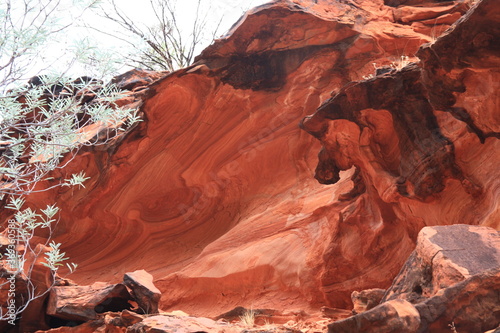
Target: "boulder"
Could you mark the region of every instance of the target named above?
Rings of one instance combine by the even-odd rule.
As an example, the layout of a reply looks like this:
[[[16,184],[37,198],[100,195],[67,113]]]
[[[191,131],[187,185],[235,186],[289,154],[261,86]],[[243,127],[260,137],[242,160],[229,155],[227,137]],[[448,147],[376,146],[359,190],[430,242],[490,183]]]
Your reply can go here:
[[[418,235],[416,248],[387,292],[383,301],[400,298],[416,303],[433,296],[439,291],[479,273],[500,267],[500,233],[492,228],[477,226],[459,225],[451,226],[436,226],[423,228]]]
[[[420,314],[421,322],[418,333],[424,333],[429,332],[433,333],[450,332],[450,324],[452,322],[457,332],[480,333],[496,328],[500,323],[500,266],[497,269],[478,274],[445,289],[429,299],[423,302],[416,304],[415,307]]]
[[[370,310],[343,320],[337,321],[328,326],[328,333],[355,333],[359,332],[382,333],[412,333],[416,332],[420,324],[420,318],[419,313],[412,304],[404,300],[393,300],[382,304]]]
[[[97,318],[97,314],[109,311],[119,311],[129,309],[130,305],[128,302],[131,298],[124,284],[116,284],[112,285],[102,282],[97,282],[88,286],[59,286],[55,287],[51,290],[47,307],[47,314],[61,319],[78,322],[91,320]]]
[[[403,332],[434,333],[449,332],[452,322],[457,332],[480,333],[496,328],[500,323],[500,247],[500,232],[488,227],[460,225],[436,226],[423,228],[418,235],[416,248],[382,299],[382,303],[372,309],[329,325],[329,332]],[[353,301],[357,301],[362,293],[353,292]]]
[[[356,313],[360,313],[371,309],[378,305],[381,301],[385,294],[386,290],[377,288],[373,289],[369,289],[358,292],[359,291],[353,291],[351,295],[351,299],[354,305],[352,312],[356,314]]]
[[[161,296],[161,292],[155,287],[153,283],[153,276],[144,270],[137,270],[130,273],[125,273],[123,281],[126,286],[131,289],[131,294],[135,301],[137,302],[141,312],[149,314],[154,314],[158,313],[158,304]]]
[[[337,321],[329,325],[329,333],[359,333],[363,332],[378,333],[400,332],[417,333],[449,333],[452,322],[456,332],[481,333],[497,328],[500,323],[500,296],[498,292],[500,288],[500,268],[477,274],[463,281],[441,290],[434,296],[421,302],[414,304],[402,299],[389,300],[370,310],[343,320]]]

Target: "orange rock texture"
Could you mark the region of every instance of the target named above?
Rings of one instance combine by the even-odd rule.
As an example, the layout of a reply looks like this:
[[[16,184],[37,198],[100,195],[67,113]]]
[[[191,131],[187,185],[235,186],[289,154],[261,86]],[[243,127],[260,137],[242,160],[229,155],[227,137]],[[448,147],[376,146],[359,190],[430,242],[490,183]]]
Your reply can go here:
[[[162,294],[160,309],[179,309],[194,315],[214,316],[236,307],[318,311],[321,306],[351,308],[350,294],[354,290],[388,287],[413,249],[418,232],[423,226],[462,223],[499,227],[499,84],[499,7],[494,0],[482,0],[474,5],[455,0],[441,6],[439,1],[356,0],[338,1],[279,1],[252,9],[221,39],[205,50],[191,67],[171,73],[128,98],[126,103],[140,102],[144,121],[109,147],[82,151],[60,177],[84,170],[91,178],[82,189],[59,188],[29,196],[28,203],[40,207],[56,201],[62,210],[55,238],[79,268],[72,278],[81,285],[99,281],[118,282],[125,272],[142,269],[152,273]],[[433,40],[433,27],[449,24],[464,14],[461,22],[432,44],[420,46]],[[409,61],[418,61],[416,50],[422,62],[402,68]]]

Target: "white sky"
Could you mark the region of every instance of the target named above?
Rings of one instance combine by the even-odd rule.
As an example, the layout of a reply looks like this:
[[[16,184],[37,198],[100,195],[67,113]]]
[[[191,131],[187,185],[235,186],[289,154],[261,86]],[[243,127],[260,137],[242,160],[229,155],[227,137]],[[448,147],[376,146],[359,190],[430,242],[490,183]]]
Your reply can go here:
[[[74,77],[85,75],[99,77],[102,72],[89,65],[78,65],[71,62],[68,49],[74,50],[78,48],[93,52],[99,56],[101,60],[111,60],[118,55],[126,53],[131,49],[131,45],[100,33],[92,29],[72,27],[56,38],[44,44],[44,54],[35,56],[28,60],[31,62],[29,72],[25,74],[25,79],[38,74],[45,74],[50,72],[47,67],[56,72],[66,71],[66,74]],[[218,37],[224,35],[243,14],[247,10],[271,0],[201,0],[202,6],[202,16],[207,15],[207,31],[213,31],[217,23],[223,18],[218,32]],[[74,4],[76,0],[62,0],[59,6],[61,17],[61,24],[74,21],[76,26],[86,24],[102,30],[111,32],[117,29],[112,22],[101,17],[94,11],[88,9],[79,20],[75,20],[75,14],[80,10]],[[150,0],[115,0],[120,9],[138,25],[155,25],[155,18],[150,5]],[[193,23],[195,15],[197,0],[170,0],[176,3],[176,9],[178,21],[188,34]],[[195,55],[198,55],[212,40],[208,39],[196,49]],[[117,74],[124,72],[130,68],[115,68]],[[22,1],[12,0],[13,6],[21,6]],[[33,4],[37,1],[46,2],[54,0],[33,0]],[[108,0],[102,0],[103,5]]]
[[[208,16],[215,24],[223,15],[224,19],[224,27],[228,30],[233,23],[247,10],[269,1],[270,0],[202,0],[202,8],[206,10],[208,8],[210,12]],[[149,0],[137,0],[133,1],[121,0],[117,0],[120,7],[133,18],[136,18],[143,22],[148,22],[152,15],[150,9]],[[197,0],[177,0],[176,8],[178,11],[181,20],[191,21],[193,17],[197,2]]]
[[[243,15],[245,11],[254,7],[270,1],[270,0],[202,0],[202,15],[207,15],[207,31],[212,31],[218,22],[222,19],[218,32],[218,36],[225,34],[238,19]],[[154,15],[150,6],[150,0],[137,0],[133,1],[125,0],[115,0],[120,9],[137,24],[144,26],[154,24]],[[86,35],[91,37],[100,50],[110,49],[113,52],[119,53],[130,47],[130,45],[99,33],[95,31],[85,29],[76,34],[82,37]],[[197,0],[177,0],[175,9],[178,14],[178,21],[183,29],[188,33],[194,21]],[[101,30],[111,31],[117,28],[113,24],[100,17],[91,11],[87,11],[82,19],[88,24],[94,24]],[[211,40],[208,39],[198,47],[195,53],[197,55],[206,47],[210,44]],[[83,73],[86,69],[81,69],[75,68],[70,72],[81,72],[74,75],[92,75],[92,73]],[[65,42],[67,46],[74,42],[71,39]]]

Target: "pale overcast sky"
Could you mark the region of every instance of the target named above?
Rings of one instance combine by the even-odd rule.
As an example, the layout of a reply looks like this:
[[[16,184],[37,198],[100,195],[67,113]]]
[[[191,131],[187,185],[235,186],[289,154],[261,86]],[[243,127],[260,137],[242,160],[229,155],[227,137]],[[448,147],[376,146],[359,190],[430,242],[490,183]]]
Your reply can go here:
[[[212,26],[207,26],[207,30],[210,30],[223,18],[219,29],[219,36],[228,31],[235,22],[249,9],[270,1],[271,0],[201,0],[201,16],[207,15],[207,20]],[[150,0],[137,0],[133,1],[121,0],[116,0],[121,9],[131,18],[138,22],[146,25],[150,25],[154,23],[154,15],[151,9]],[[186,31],[190,31],[195,17],[195,12],[198,0],[170,0],[177,4],[175,7],[179,19],[178,21]],[[96,18],[90,11],[85,18],[91,20]],[[99,24],[103,24],[102,19],[97,18]]]
[[[254,7],[270,1],[271,0],[202,0],[201,15],[207,15],[207,20],[209,23],[207,27],[208,31],[215,29],[216,24],[222,19],[218,32],[218,36],[225,34],[238,19],[243,15],[245,11]],[[150,6],[150,0],[137,0],[133,1],[123,0],[116,0],[117,4],[133,21],[140,24],[149,25],[154,24],[154,15]],[[183,29],[189,33],[194,20],[197,0],[177,0],[176,5],[176,11],[178,14],[178,21]],[[91,36],[99,41],[99,44],[103,47],[111,47],[120,52],[122,47],[129,47],[112,38],[101,35],[95,32],[90,32]],[[100,30],[113,29],[113,25],[94,14],[92,11],[88,11],[83,18],[86,22],[94,22]],[[207,40],[197,48],[196,53],[197,55],[206,47],[210,44],[211,40]]]
[[[47,66],[58,72],[67,70],[67,74],[74,77],[83,75],[98,76],[99,71],[90,66],[82,66],[71,62],[66,50],[78,47],[90,49],[94,48],[109,54],[109,58],[127,52],[131,46],[105,35],[100,34],[94,30],[79,28],[72,28],[65,31],[63,35],[45,45],[45,57],[34,59],[31,70],[27,73],[26,78],[39,74],[48,73]],[[224,35],[243,14],[247,10],[271,0],[201,0],[203,16],[206,12],[210,25],[214,26],[223,18],[218,32],[218,36]],[[150,0],[116,0],[117,4],[136,24],[151,25],[156,22],[150,6]],[[181,25],[185,27],[186,31],[190,31],[195,14],[197,0],[176,0],[176,11]],[[111,31],[116,28],[111,22],[97,15],[94,11],[88,10],[80,20],[76,21],[76,25],[83,25],[83,22],[100,30]],[[66,6],[67,15],[63,21],[68,21],[72,17],[70,13],[73,8],[76,13],[78,9],[71,7],[70,2],[63,1],[61,6]],[[196,55],[212,42],[208,39],[196,49]],[[122,67],[117,69],[117,73],[122,73],[130,68]],[[214,30],[209,25],[206,30]]]

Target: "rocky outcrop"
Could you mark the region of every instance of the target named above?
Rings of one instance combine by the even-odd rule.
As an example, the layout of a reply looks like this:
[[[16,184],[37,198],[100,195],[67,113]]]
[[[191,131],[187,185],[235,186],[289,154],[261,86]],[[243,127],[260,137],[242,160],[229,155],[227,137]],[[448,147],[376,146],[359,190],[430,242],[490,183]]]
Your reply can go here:
[[[351,333],[362,332],[385,333],[413,333],[417,332],[420,322],[419,313],[412,304],[404,300],[397,299],[386,302],[378,306],[371,310],[347,319],[330,324],[328,327],[328,333]]]
[[[393,299],[400,298],[415,303],[435,295],[441,290],[475,275],[490,270],[500,268],[500,233],[491,228],[463,225],[455,225],[451,226],[439,226],[423,228],[419,235],[416,248],[394,281],[392,286],[387,290],[382,302]]]
[[[304,119],[301,126],[323,143],[315,176],[322,183],[331,184],[339,181],[341,171],[356,169],[352,182],[356,185],[349,194],[351,204],[341,212],[337,242],[331,244],[326,260],[349,262],[345,265],[331,264],[342,271],[352,271],[352,265],[361,265],[352,259],[360,252],[365,266],[359,271],[369,271],[363,282],[382,272],[378,267],[387,267],[383,258],[399,259],[424,225],[463,223],[498,227],[496,190],[498,186],[496,179],[489,176],[496,173],[495,163],[499,144],[496,128],[498,124],[492,115],[498,107],[495,103],[497,91],[479,88],[476,84],[487,77],[488,85],[496,85],[500,78],[496,73],[499,55],[495,41],[500,36],[495,19],[498,9],[494,2],[483,0],[469,12],[450,30],[432,44],[425,44],[418,53],[421,63],[409,64],[397,71],[347,85],[321,106],[315,114]],[[345,289],[349,277],[329,271],[324,277],[325,293],[333,297]],[[480,49],[459,42],[466,40],[485,40]],[[362,275],[354,275],[350,282],[352,287]],[[472,103],[472,96],[478,96],[483,103]],[[359,244],[352,239],[363,239]],[[484,119],[489,119],[488,126]]]
[[[423,228],[419,234],[416,247],[388,290],[372,289],[351,294],[354,305],[353,316],[328,325],[328,332],[409,332],[447,332],[451,325],[460,331],[481,333],[500,324],[500,299],[497,291],[500,287],[500,233],[492,228],[464,225],[427,227]],[[160,296],[152,282],[152,277],[144,270],[124,274],[124,284],[110,285],[103,283],[95,283],[91,286],[71,286],[62,282],[51,290],[47,307],[36,305],[30,307],[20,322],[27,333],[40,317],[35,311],[46,311],[54,326],[54,318],[59,318],[61,327],[47,332],[90,332],[96,329],[121,332],[168,332],[178,330],[214,332],[249,332],[243,326],[265,325],[273,332],[295,332],[291,318],[300,323],[309,317],[306,313],[283,313],[269,309],[248,309],[238,307],[213,319],[192,317],[182,312],[149,316],[145,316],[123,309],[130,308],[130,301],[135,301],[139,305],[135,312],[144,313],[144,308],[154,309]],[[324,308],[323,314],[330,319],[344,315]],[[75,330],[64,326],[80,324]],[[286,322],[287,327],[275,325]],[[315,330],[321,324],[316,321]],[[125,285],[132,291],[130,296]],[[107,312],[124,310],[118,313]]]
[[[144,268],[151,272],[162,295],[159,307],[165,310],[180,309],[194,315],[216,316],[236,307],[317,311],[323,306],[330,308],[351,308],[351,291],[388,287],[413,249],[419,231],[426,225],[469,224],[498,228],[498,125],[498,7],[493,0],[478,1],[445,36],[419,49],[420,63],[414,55],[421,45],[433,39],[409,24],[411,20],[442,20],[447,23],[465,11],[457,1],[440,8],[440,2],[367,0],[359,1],[284,1],[263,5],[245,14],[228,35],[205,50],[191,67],[160,76],[148,86],[122,85],[134,90],[120,103],[140,106],[143,119],[134,129],[105,148],[86,148],[55,178],[84,170],[91,178],[83,189],[56,188],[26,198],[33,208],[57,201],[62,211],[55,237],[79,268],[73,277],[81,285],[97,280],[112,281],[126,272]],[[419,6],[419,15],[394,20],[398,5]],[[302,126],[311,136],[297,126],[303,118]],[[50,179],[40,189],[51,187]]]
[[[344,332],[408,332],[430,333],[450,332],[450,324],[459,332],[481,333],[500,325],[500,296],[498,292],[500,285],[500,233],[492,228],[462,225],[440,226],[423,228],[419,234],[416,248],[387,292],[379,305],[367,311],[329,325],[329,332],[335,333]]]
[[[418,333],[429,332],[448,332],[451,324],[459,331],[475,333],[484,332],[498,326],[500,322],[500,311],[498,290],[500,286],[500,268],[475,275],[461,282],[443,290],[443,292],[423,302],[415,305],[420,315],[421,322]]]
[[[133,298],[137,301],[140,311],[147,314],[153,314],[158,313],[158,303],[161,296],[161,292],[155,287],[153,283],[153,279],[152,275],[148,273],[144,270],[140,270],[130,273],[126,273],[124,276],[124,285],[128,287],[131,291]]]
[[[498,293],[500,286],[500,233],[492,228],[463,225],[425,227],[419,234],[416,248],[388,290],[376,289],[353,292],[354,316],[331,323],[327,332],[336,333],[372,332],[377,333],[405,332],[410,333],[443,333],[453,329],[459,332],[481,333],[500,325],[500,299]],[[109,301],[90,302],[86,301],[91,293],[85,292],[74,293],[75,287],[58,287],[52,290],[47,313],[68,320],[72,319],[88,321],[75,328],[62,327],[45,332],[78,333],[105,330],[111,332],[170,332],[174,331],[199,332],[309,332],[323,331],[322,322],[303,313],[284,313],[269,309],[248,309],[237,307],[212,319],[190,316],[180,311],[150,315],[143,315],[126,310],[119,312],[103,312],[119,304],[118,299],[129,300],[122,295],[110,297],[111,291],[122,285],[99,287],[90,286],[77,288],[95,290],[91,299],[104,299]],[[156,298],[150,275],[143,270],[125,274],[124,281],[131,288],[134,300],[140,304],[153,304]],[[66,313],[53,314],[53,295],[70,295],[60,301],[57,306]],[[323,314],[330,318],[343,314],[324,309]],[[75,310],[79,310],[80,315],[75,318]],[[135,312],[143,312],[140,306]],[[87,313],[87,317],[82,316],[83,311]]]
[[[67,321],[80,322],[88,321],[97,318],[97,313],[103,313],[109,311],[120,311],[131,307],[128,302],[131,298],[125,286],[121,284],[110,285],[104,282],[96,282],[89,286],[57,286],[52,288],[48,302],[47,309],[47,314],[53,317],[59,318]]]
[[[353,291],[351,295],[351,299],[353,304],[353,309],[352,311],[354,314],[364,312],[371,309],[376,306],[380,304],[386,292],[387,291],[383,289],[376,288],[370,289],[359,291]]]
[[[499,308],[500,300],[497,290],[500,286],[500,270],[496,269],[478,274],[442,290],[439,294],[423,301],[413,304],[403,299],[395,299],[385,302],[370,310],[346,319],[328,325],[328,332],[334,333],[347,332],[351,333],[362,332],[375,332],[382,333],[397,332],[420,333],[443,333],[450,332],[450,327],[454,327],[459,332],[482,333],[498,326],[500,322]]]

